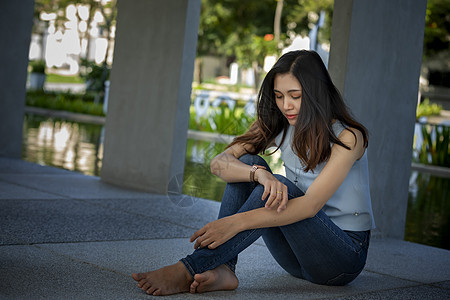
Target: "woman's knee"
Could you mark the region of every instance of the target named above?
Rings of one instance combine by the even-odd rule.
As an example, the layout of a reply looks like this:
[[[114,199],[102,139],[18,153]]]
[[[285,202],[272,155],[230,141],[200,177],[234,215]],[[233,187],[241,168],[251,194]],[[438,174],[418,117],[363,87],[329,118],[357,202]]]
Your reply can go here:
[[[254,165],[254,164],[263,166],[267,168],[269,168],[268,164],[267,163],[261,156],[257,155],[248,154],[244,154],[238,159],[242,162],[248,165]]]
[[[297,186],[284,176],[279,174],[274,174],[274,177],[279,181],[288,187],[288,192],[290,197],[299,197],[304,195],[304,192],[300,190]]]
[[[274,177],[279,181],[284,184],[288,183],[289,182],[291,181],[284,176],[279,174],[274,174]]]

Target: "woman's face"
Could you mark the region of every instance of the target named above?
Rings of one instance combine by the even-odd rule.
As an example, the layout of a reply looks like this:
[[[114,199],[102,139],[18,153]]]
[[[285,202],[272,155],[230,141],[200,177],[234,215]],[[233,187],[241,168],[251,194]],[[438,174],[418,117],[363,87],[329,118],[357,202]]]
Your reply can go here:
[[[290,125],[295,125],[300,109],[301,105],[302,93],[302,88],[298,80],[290,73],[284,74],[276,74],[274,81],[274,90],[275,98],[277,106],[281,112],[287,119]]]

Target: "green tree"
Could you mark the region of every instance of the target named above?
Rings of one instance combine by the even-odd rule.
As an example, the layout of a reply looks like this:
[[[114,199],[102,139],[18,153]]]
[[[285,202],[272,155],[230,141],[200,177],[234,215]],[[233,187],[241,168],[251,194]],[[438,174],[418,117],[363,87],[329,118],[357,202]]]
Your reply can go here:
[[[426,21],[424,39],[424,57],[427,58],[431,57],[443,51],[448,52],[450,48],[450,0],[428,0],[426,15]]]
[[[321,11],[325,11],[325,23],[318,33],[318,40],[320,43],[327,42],[329,43],[331,35],[331,25],[332,21],[334,0],[289,0],[285,5],[284,13],[285,15],[285,22],[287,22],[289,28],[297,34],[304,36],[307,36],[313,25],[317,23]]]
[[[253,67],[258,77],[266,55],[274,54],[278,55],[281,48],[291,43],[290,38],[298,34],[307,35],[313,22],[312,16],[317,15],[324,9],[327,13],[326,27],[319,36],[319,41],[325,40],[329,41],[333,1],[329,0],[246,0],[202,0],[202,9],[200,19],[197,57],[208,55],[224,55],[236,61],[243,67]],[[273,38],[275,33],[279,40]],[[276,18],[277,5],[279,10]]]
[[[256,48],[249,45],[259,38],[257,38],[273,32],[273,15],[277,3],[273,0],[249,0],[245,1],[233,0],[220,1],[218,0],[202,0],[202,7],[200,19],[197,51],[199,75],[198,81],[201,82],[202,57],[206,55],[227,56],[230,62],[237,60],[242,66],[251,66],[255,57],[251,51],[244,48]]]
[[[228,57],[230,61],[236,61],[243,67],[253,67],[257,76],[260,71],[265,56],[269,54],[277,54],[278,50],[277,44],[273,41],[274,25],[274,19],[277,3],[275,0],[248,0],[244,1],[236,0],[227,0],[223,1],[215,0],[202,0],[202,8],[200,20],[197,56],[201,62],[201,57],[207,55],[220,55]]]

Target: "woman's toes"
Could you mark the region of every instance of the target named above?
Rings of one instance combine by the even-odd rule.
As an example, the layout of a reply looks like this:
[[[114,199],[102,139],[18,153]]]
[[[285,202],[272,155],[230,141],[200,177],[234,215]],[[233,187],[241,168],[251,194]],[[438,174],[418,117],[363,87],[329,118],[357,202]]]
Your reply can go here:
[[[142,288],[147,281],[143,280],[140,280],[138,283],[138,287],[141,288]]]
[[[161,295],[161,291],[162,290],[158,289],[156,290],[151,294],[155,296],[160,296]]]
[[[147,291],[151,286],[152,285],[148,282],[147,282],[143,285],[142,290]]]
[[[151,287],[145,292],[148,293],[146,294],[153,295],[154,291],[155,293],[156,288],[152,287]]]
[[[206,281],[209,277],[207,272],[203,272],[205,273],[195,274],[194,278],[198,283],[199,285],[202,282]]]
[[[134,273],[131,275],[134,280],[139,281],[143,278],[142,277],[140,273]]]
[[[194,280],[190,286],[190,293],[196,293],[196,288],[197,288],[199,284],[198,282]]]

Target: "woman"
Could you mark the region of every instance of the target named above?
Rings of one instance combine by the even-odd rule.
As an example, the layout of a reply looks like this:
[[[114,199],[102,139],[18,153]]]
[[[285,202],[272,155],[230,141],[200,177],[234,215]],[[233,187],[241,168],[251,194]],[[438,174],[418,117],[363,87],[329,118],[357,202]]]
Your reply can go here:
[[[234,272],[238,254],[262,236],[269,250],[279,265],[292,275],[318,284],[331,285],[345,285],[358,276],[365,264],[371,231],[374,227],[369,191],[366,150],[368,143],[367,130],[350,116],[321,59],[316,52],[303,50],[290,52],[282,56],[266,76],[259,91],[257,109],[258,117],[247,133],[237,137],[224,151],[211,161],[211,172],[227,182],[219,214],[219,219],[208,224],[193,234],[191,242],[195,241],[195,251],[175,264],[151,272],[132,275],[141,289],[152,295],[165,295],[188,291],[192,293],[219,290],[231,290],[237,288],[238,280]],[[286,177],[273,174],[264,160],[258,155],[270,147],[276,147],[281,150],[281,157],[285,165]]]

